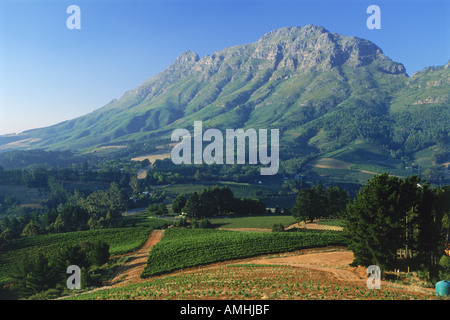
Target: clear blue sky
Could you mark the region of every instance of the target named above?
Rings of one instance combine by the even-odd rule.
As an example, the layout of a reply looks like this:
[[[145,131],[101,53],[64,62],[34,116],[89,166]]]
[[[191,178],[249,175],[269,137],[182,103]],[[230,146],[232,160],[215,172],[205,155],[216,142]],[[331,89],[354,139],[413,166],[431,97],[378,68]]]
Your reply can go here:
[[[330,31],[370,40],[380,47],[389,58],[404,64],[409,75],[428,66],[446,64],[450,57],[450,0],[423,0],[419,1],[393,0],[383,1],[331,0],[327,1],[277,0],[91,0],[0,0],[0,135],[53,124],[91,112],[123,94],[164,69],[180,54],[186,50],[195,51],[201,56],[232,46],[256,41],[264,34],[274,29],[288,26],[321,25]],[[81,10],[81,30],[69,30],[66,26],[67,6],[77,4]],[[381,8],[381,30],[370,30],[366,27],[367,7],[374,4]]]

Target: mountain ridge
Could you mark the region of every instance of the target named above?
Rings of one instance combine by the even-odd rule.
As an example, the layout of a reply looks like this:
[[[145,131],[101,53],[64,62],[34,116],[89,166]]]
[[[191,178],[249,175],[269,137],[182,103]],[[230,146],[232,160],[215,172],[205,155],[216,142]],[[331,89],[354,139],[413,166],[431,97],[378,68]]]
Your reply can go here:
[[[358,139],[369,140],[394,153],[406,154],[436,145],[440,151],[446,152],[449,142],[444,129],[449,117],[449,69],[445,66],[433,68],[408,76],[403,65],[388,58],[379,47],[368,40],[333,33],[320,26],[307,25],[303,27],[286,27],[267,32],[255,42],[226,48],[204,57],[188,50],[179,55],[171,65],[133,89],[125,92],[121,97],[86,115],[44,128],[28,130],[15,137],[0,137],[0,148],[8,150],[8,141],[27,140],[24,147],[60,150],[67,149],[85,151],[104,145],[127,144],[137,141],[150,141],[155,144],[168,144],[171,132],[177,128],[192,128],[194,120],[202,120],[205,128],[280,128],[285,157],[302,157],[310,153],[318,155],[335,150]],[[432,113],[435,122],[432,127],[421,127]],[[414,141],[423,140],[413,147]],[[293,152],[294,145],[299,152]]]

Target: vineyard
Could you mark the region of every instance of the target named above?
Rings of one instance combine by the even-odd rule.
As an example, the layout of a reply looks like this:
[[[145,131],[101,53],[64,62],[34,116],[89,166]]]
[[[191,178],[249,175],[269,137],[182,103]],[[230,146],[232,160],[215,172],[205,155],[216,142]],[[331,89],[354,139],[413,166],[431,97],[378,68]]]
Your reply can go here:
[[[201,192],[204,188],[217,186],[222,187],[226,186],[231,189],[235,197],[240,198],[264,198],[272,194],[276,194],[279,190],[279,185],[255,185],[248,183],[241,183],[226,181],[215,181],[213,182],[203,181],[198,183],[178,184],[171,185],[159,187],[168,195],[174,197],[180,194],[190,194],[194,192]]]
[[[297,223],[296,219],[290,215],[255,215],[250,216],[246,216],[229,218],[217,218],[209,219],[214,227],[226,229],[238,229],[242,228],[263,229],[267,229],[271,230],[274,224],[278,224],[280,223],[287,227],[287,226]]]
[[[123,254],[134,251],[141,247],[148,237],[151,231],[156,228],[161,228],[167,224],[167,220],[157,219],[152,219],[145,224],[135,227],[114,228],[51,234],[20,238],[10,241],[0,252],[0,260],[2,263],[0,266],[0,283],[8,282],[7,275],[11,274],[15,266],[16,261],[20,261],[24,256],[28,259],[35,257],[40,253],[48,257],[52,257],[60,252],[62,248],[84,241],[88,242],[90,241],[101,240],[107,243],[110,247],[110,252],[111,256]]]
[[[227,260],[251,257],[258,255],[292,251],[306,248],[333,245],[345,245],[344,236],[338,232],[303,231],[291,232],[269,232],[253,233],[233,231],[201,229],[171,229],[166,231],[161,241],[155,245],[149,255],[147,264],[140,277],[145,278],[181,269]]]

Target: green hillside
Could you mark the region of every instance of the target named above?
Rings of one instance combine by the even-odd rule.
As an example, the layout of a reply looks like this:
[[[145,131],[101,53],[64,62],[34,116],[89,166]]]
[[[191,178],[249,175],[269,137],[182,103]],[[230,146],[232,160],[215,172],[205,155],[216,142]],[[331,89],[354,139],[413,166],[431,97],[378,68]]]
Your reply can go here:
[[[419,165],[439,170],[448,162],[450,113],[449,102],[450,83],[449,66],[432,67],[408,77],[403,65],[388,58],[379,47],[367,40],[333,33],[320,26],[308,25],[304,27],[288,27],[269,32],[253,43],[234,46],[203,57],[191,51],[184,52],[165,70],[101,108],[81,117],[44,128],[27,131],[17,136],[0,137],[0,150],[23,149],[68,150],[84,152],[107,146],[123,147],[132,144],[143,144],[142,155],[149,154],[149,148],[169,144],[172,131],[178,128],[192,129],[194,121],[203,120],[203,128],[217,128],[223,130],[230,128],[280,129],[281,160],[296,159],[306,163],[313,159],[327,158],[334,152],[342,154],[333,158],[357,165],[403,170]],[[420,154],[427,151],[426,162]],[[358,148],[353,147],[362,141]]]

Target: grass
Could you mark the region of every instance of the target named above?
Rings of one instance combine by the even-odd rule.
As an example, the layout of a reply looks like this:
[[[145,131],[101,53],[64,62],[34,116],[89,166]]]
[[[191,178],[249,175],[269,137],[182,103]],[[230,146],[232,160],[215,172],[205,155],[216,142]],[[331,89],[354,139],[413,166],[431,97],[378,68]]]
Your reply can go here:
[[[430,166],[432,163],[432,157],[434,152],[433,147],[430,147],[423,149],[414,153],[413,156],[414,162],[416,165],[423,166]]]
[[[163,186],[157,189],[165,192],[168,196],[175,197],[179,194],[190,194],[194,192],[201,192],[204,188],[211,187],[216,185],[220,187],[228,186],[231,190],[236,198],[258,198],[262,199],[271,194],[275,193],[279,190],[279,186],[269,185],[258,185],[247,183],[241,183],[226,181],[219,181],[209,182],[203,181],[198,183],[192,183],[173,185],[167,186]]]
[[[8,184],[0,184],[0,194],[12,196],[13,197],[20,201],[23,206],[39,206],[42,201],[47,197],[48,197],[48,193],[38,188],[30,188],[22,185]]]
[[[247,216],[243,217],[223,218],[219,218],[209,219],[214,227],[226,228],[230,229],[237,228],[251,228],[266,229],[270,229],[274,226],[272,225],[282,223],[285,227],[296,222],[295,218],[289,215],[265,215],[261,216]]]

